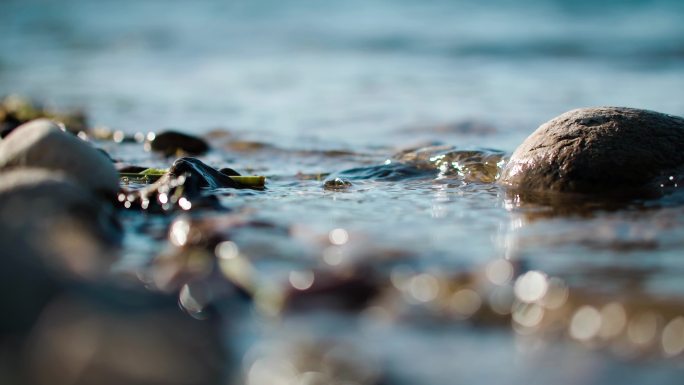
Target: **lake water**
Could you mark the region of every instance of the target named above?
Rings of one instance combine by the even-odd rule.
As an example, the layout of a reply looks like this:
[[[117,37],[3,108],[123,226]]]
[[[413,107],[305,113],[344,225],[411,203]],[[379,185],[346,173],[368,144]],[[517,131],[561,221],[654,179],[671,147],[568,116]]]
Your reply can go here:
[[[209,138],[213,150],[201,159],[209,164],[268,176],[266,191],[221,194],[221,204],[234,214],[203,213],[193,220],[218,220],[210,229],[226,231],[264,284],[308,285],[313,269],[343,270],[346,265],[369,266],[392,291],[355,313],[294,312],[277,321],[251,308],[239,317],[226,311],[226,345],[240,357],[236,376],[250,384],[313,383],[323,380],[298,373],[293,356],[322,367],[317,350],[339,345],[358,372],[347,383],[437,384],[474,383],[679,384],[684,333],[673,320],[684,315],[684,209],[679,198],[633,203],[624,208],[555,212],[541,205],[524,207],[491,181],[504,158],[540,124],[565,111],[583,106],[620,105],[684,116],[684,2],[674,1],[439,1],[170,1],[4,0],[0,6],[0,93],[19,93],[65,108],[81,107],[94,123],[132,134],[173,128]],[[170,243],[154,238],[155,231],[165,233],[173,218],[133,215],[124,218],[127,228],[153,229],[140,234],[129,231],[120,269],[141,269]],[[545,294],[556,284],[570,292],[562,308],[518,301],[510,321],[507,314],[493,315],[508,322],[492,325],[480,311],[500,287],[518,296],[540,276]],[[433,156],[477,151],[442,170],[403,170],[401,150],[439,144],[454,147],[435,151]],[[145,166],[168,167],[173,160],[144,151],[143,145],[104,142],[99,144],[118,159]],[[235,229],[220,221],[231,215],[270,224],[267,230],[252,226]],[[616,325],[610,303],[627,313],[624,328],[613,333],[604,325]],[[324,189],[324,180],[336,177],[350,180],[353,186],[340,190]],[[516,273],[537,272],[539,276],[497,279],[515,267]],[[462,306],[453,312],[440,310],[442,297]],[[469,284],[454,284],[462,274],[470,277]],[[486,156],[488,173],[477,173]]]

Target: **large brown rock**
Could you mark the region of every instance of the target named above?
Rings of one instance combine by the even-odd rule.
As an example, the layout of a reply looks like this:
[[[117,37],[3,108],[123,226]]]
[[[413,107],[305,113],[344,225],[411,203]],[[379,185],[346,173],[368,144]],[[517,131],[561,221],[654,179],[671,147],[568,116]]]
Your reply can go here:
[[[656,194],[660,193],[662,181],[681,171],[684,164],[684,118],[646,110],[618,107],[601,107],[577,109],[567,112],[542,125],[518,147],[505,167],[499,180],[502,185],[521,190],[581,193]]]
[[[0,142],[0,171],[20,167],[35,167],[64,173],[83,187],[89,190],[110,196],[114,196],[118,192],[119,184],[118,174],[112,163],[104,154],[85,142],[73,135],[63,131],[54,123],[46,119],[39,119],[19,126]]]

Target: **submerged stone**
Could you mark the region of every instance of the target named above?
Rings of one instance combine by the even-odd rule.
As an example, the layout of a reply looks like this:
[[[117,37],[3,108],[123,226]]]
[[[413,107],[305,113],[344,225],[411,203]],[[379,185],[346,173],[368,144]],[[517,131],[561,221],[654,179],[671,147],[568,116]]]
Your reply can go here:
[[[55,123],[45,119],[38,119],[22,125],[15,130],[0,142],[0,171],[20,167],[33,167],[65,173],[76,182],[89,190],[111,196],[115,195],[119,187],[118,173],[109,158],[100,151],[75,136],[62,131]]]
[[[468,182],[493,183],[499,175],[504,155],[502,151],[484,148],[478,149],[461,149],[447,145],[436,145],[403,151],[395,156],[394,160],[425,170],[435,170],[439,172],[437,176],[438,179],[448,178],[453,179],[460,179]]]
[[[209,145],[203,139],[183,133],[175,131],[166,131],[156,135],[154,139],[150,143],[150,147],[153,151],[160,152],[170,156],[180,151],[184,152],[190,155],[201,155],[209,150]]]
[[[503,171],[499,183],[517,190],[580,193],[607,193],[623,195],[657,195],[662,194],[659,178],[681,172],[684,162],[684,118],[646,110],[616,107],[573,109],[542,125],[517,148]]]
[[[331,190],[335,191],[340,190],[344,190],[348,189],[352,187],[352,182],[349,181],[341,178],[336,178],[328,180],[325,181],[323,186],[325,190]]]

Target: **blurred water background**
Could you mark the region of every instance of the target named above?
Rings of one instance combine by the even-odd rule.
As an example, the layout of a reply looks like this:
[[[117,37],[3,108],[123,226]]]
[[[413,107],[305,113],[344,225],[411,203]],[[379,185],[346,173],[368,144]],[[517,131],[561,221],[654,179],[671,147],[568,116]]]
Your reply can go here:
[[[684,40],[683,5],[678,1],[543,1],[361,1],[172,1],[4,0],[0,18],[0,90],[38,97],[64,106],[83,106],[97,121],[126,130],[146,130],[169,126],[197,130],[220,125],[294,141],[304,138],[357,144],[386,143],[389,135],[407,127],[475,120],[495,125],[498,136],[469,138],[468,142],[510,150],[538,124],[569,109],[582,106],[609,105],[637,106],[675,114],[684,113],[684,102],[679,97],[684,81]]]
[[[684,116],[684,1],[495,0],[489,1],[404,0],[274,1],[3,0],[0,4],[0,94],[18,93],[64,108],[82,107],[93,122],[132,134],[174,127],[200,136],[219,129],[261,148],[236,151],[220,134],[205,161],[218,167],[228,166],[269,176],[268,191],[224,196],[221,203],[237,211],[248,209],[251,217],[289,229],[287,235],[251,228],[237,231],[230,237],[266,279],[301,284],[299,272],[320,263],[335,266],[346,259],[390,260],[391,276],[407,276],[408,286],[392,281],[411,306],[436,299],[437,278],[475,269],[503,259],[563,280],[569,287],[589,291],[574,302],[578,306],[595,301],[597,294],[625,308],[634,292],[649,303],[666,298],[678,301],[663,312],[683,312],[684,230],[681,200],[648,202],[621,209],[552,216],[543,206],[521,211],[515,199],[487,181],[466,178],[463,171],[398,179],[369,167],[393,165],[398,149],[438,142],[460,148],[512,151],[536,126],[565,111],[579,107],[605,105],[631,106]],[[356,367],[383,371],[387,383],[411,384],[494,383],[523,384],[679,383],[681,363],[651,358],[637,361],[631,349],[608,344],[612,353],[599,352],[581,335],[571,329],[561,341],[531,340],[524,329],[467,327],[418,318],[391,324],[373,308],[362,317],[296,316],[266,328],[252,312],[225,341],[237,354],[247,384],[308,383],[283,362],[317,341],[343,341],[351,355],[363,357]],[[121,269],[141,267],[168,244],[130,230]],[[116,158],[148,166],[168,167],[169,159],[145,152],[140,144],[102,144]],[[355,187],[344,192],[328,192],[314,175],[331,173],[350,179]],[[661,335],[635,321],[630,343],[662,344]],[[128,217],[125,224],[157,234],[167,229],[154,218]],[[379,383],[378,375],[367,375],[356,383]],[[577,317],[590,323],[592,312]],[[516,322],[537,324],[522,316]],[[684,332],[675,343],[684,344]]]

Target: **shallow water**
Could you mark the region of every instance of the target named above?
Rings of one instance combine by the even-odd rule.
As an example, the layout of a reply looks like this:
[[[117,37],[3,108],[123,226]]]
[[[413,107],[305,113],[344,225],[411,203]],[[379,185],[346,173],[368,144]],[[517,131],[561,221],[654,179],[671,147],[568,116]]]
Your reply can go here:
[[[684,5],[679,1],[591,2],[540,1],[452,2],[443,1],[249,2],[26,1],[12,0],[0,3],[0,93],[18,92],[65,107],[83,107],[95,122],[131,134],[172,127],[207,137],[214,149],[201,159],[213,166],[268,176],[266,191],[218,190],[225,212],[190,211],[196,221],[233,242],[254,270],[259,289],[308,284],[313,270],[345,271],[350,266],[370,266],[385,294],[351,314],[288,312],[281,321],[272,319],[268,301],[238,313],[217,300],[226,320],[226,345],[240,357],[234,375],[253,383],[284,383],[306,372],[318,373],[343,364],[316,362],[317,354],[304,352],[340,345],[343,357],[356,357],[350,383],[513,383],[677,383],[682,358],[663,358],[673,337],[662,330],[678,315],[684,316],[683,209],[680,196],[616,207],[586,203],[581,210],[561,210],[540,205],[525,205],[491,182],[503,160],[537,125],[567,110],[590,105],[625,105],[684,115]],[[537,270],[570,286],[567,325],[547,325],[531,316],[537,309],[479,318],[439,311],[438,300],[468,287],[482,297],[492,288],[476,280],[503,258],[519,273]],[[117,269],[144,276],[158,253],[179,251],[166,236],[176,215],[125,214],[126,246]],[[582,338],[570,323],[584,305],[600,311],[613,302],[625,307],[631,323],[619,338]],[[142,144],[97,143],[114,157],[135,165],[169,168],[174,159],[146,152]],[[352,185],[326,189],[325,181],[338,177]],[[420,152],[401,152],[433,144],[443,146]],[[475,283],[455,284],[459,275],[467,275]],[[510,277],[500,286],[510,291],[516,282]],[[544,307],[548,319],[558,312]],[[307,365],[293,363],[300,355]],[[330,303],[345,295],[333,294]]]

